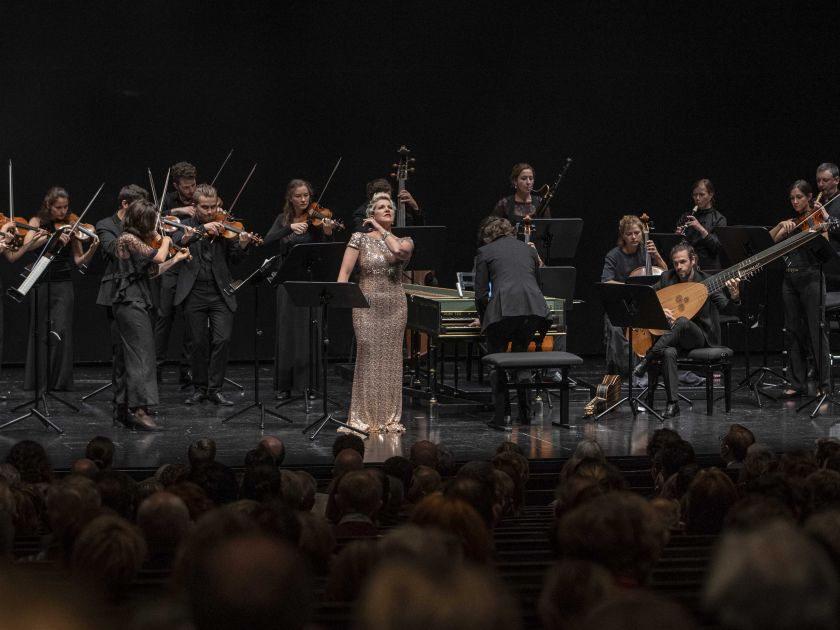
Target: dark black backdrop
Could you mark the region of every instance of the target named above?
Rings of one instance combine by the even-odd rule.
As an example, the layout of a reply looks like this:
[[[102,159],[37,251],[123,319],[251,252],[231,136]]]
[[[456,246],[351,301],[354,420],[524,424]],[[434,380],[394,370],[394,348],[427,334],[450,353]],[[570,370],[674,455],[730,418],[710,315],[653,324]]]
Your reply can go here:
[[[709,176],[718,188],[718,207],[732,223],[770,224],[789,214],[785,188],[797,177],[812,180],[819,161],[838,161],[835,11],[825,2],[777,3],[549,2],[463,5],[416,1],[407,3],[287,2],[259,10],[256,3],[232,3],[216,7],[197,2],[6,3],[2,20],[1,155],[15,160],[16,211],[30,217],[47,187],[58,184],[68,188],[77,211],[102,180],[108,185],[90,215],[93,221],[112,212],[119,187],[132,181],[145,186],[147,165],[162,179],[167,164],[186,159],[209,180],[231,146],[237,152],[219,182],[223,197],[230,199],[254,161],[260,165],[239,206],[249,228],[264,232],[280,208],[285,183],[292,177],[308,178],[319,188],[339,155],[344,159],[323,203],[347,218],[362,199],[366,180],[386,174],[401,142],[415,150],[419,168],[410,186],[434,223],[448,225],[448,253],[441,270],[442,283],[452,286],[455,271],[470,268],[478,222],[509,189],[507,178],[512,163],[525,159],[536,166],[538,185],[553,179],[567,155],[576,158],[552,207],[556,216],[583,216],[586,224],[577,259],[580,297],[591,299],[605,251],[613,245],[618,216],[645,211],[666,229],[690,206],[690,183]],[[107,359],[103,316],[93,305],[96,274],[77,278],[77,360]],[[600,351],[600,308],[591,302],[573,314],[571,349],[586,354]],[[21,361],[26,310],[6,301],[6,362]],[[238,314],[235,358],[250,357],[250,296]],[[261,315],[271,340],[273,302],[265,291]],[[8,265],[2,271],[5,286],[18,283]]]

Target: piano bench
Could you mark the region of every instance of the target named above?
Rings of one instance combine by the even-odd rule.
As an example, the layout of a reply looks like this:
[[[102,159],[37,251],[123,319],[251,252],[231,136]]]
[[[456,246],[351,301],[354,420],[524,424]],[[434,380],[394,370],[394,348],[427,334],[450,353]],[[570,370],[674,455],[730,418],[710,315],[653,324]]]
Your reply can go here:
[[[568,428],[569,408],[569,387],[568,372],[570,367],[581,365],[584,359],[572,353],[559,351],[538,352],[513,352],[488,354],[481,360],[492,368],[500,371],[499,383],[509,391],[519,388],[534,389],[546,389],[546,382],[524,383],[517,383],[515,379],[508,379],[506,370],[532,370],[559,369],[562,376],[559,386],[560,410],[560,422],[552,421],[553,425]]]

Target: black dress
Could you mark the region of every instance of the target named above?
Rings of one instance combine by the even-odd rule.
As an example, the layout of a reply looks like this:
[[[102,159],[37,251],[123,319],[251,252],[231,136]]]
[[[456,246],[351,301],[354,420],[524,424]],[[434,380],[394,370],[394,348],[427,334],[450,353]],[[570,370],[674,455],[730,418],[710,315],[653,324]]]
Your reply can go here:
[[[36,325],[39,350],[37,358],[39,375],[38,380],[39,389],[46,387],[51,391],[70,391],[74,390],[73,371],[73,333],[74,289],[71,277],[71,266],[72,246],[68,244],[60,250],[32,290],[30,305],[30,331],[27,348],[24,384],[24,390],[35,390],[35,337]],[[35,300],[37,300],[37,323],[36,316]]]
[[[542,202],[542,197],[532,193],[530,203],[526,203],[520,202],[515,199],[515,195],[508,196],[499,200],[495,206],[491,214],[496,216],[505,217],[513,224],[519,223],[524,216],[534,214]],[[539,218],[551,218],[550,205]]]
[[[320,318],[318,310],[295,306],[283,285],[278,285],[276,291],[276,327],[275,342],[274,387],[276,392],[297,391],[301,392],[307,389],[318,389],[316,365],[320,362],[320,342],[318,335]],[[293,247],[299,244],[333,241],[332,235],[326,236],[322,229],[310,227],[305,233],[300,235],[292,233],[282,214],[276,218],[264,240],[266,245],[280,241],[282,245],[281,257],[284,261]]]
[[[112,307],[122,345],[125,367],[125,385],[115,402],[120,406],[126,406],[131,409],[156,405],[159,401],[156,374],[156,361],[152,318],[155,308],[149,275],[154,272],[156,265],[152,260],[158,252],[131,233],[123,232],[117,240],[114,251],[116,268],[114,273]]]
[[[686,239],[693,247],[697,255],[698,265],[700,269],[705,271],[722,269],[721,253],[723,253],[720,242],[714,231],[719,227],[727,227],[727,221],[723,214],[712,208],[698,209],[695,213],[695,217],[708,233],[705,237],[701,236],[699,231],[690,227],[685,229],[684,235]]]

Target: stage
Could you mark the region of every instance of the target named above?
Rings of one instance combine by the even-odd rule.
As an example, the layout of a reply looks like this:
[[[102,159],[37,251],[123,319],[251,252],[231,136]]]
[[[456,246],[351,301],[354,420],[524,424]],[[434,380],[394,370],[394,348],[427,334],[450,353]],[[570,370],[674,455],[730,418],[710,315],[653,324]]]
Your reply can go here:
[[[743,389],[734,394],[732,413],[723,413],[723,401],[718,402],[713,416],[706,416],[703,388],[682,388],[682,392],[694,400],[693,410],[683,404],[681,416],[661,423],[643,412],[634,419],[628,403],[596,422],[582,418],[583,407],[590,397],[584,388],[571,392],[570,429],[553,426],[550,421],[559,419],[556,401],[554,409],[535,403],[536,417],[530,426],[515,426],[509,434],[488,428],[485,423],[492,417],[490,410],[431,416],[424,407],[403,405],[404,434],[371,435],[366,442],[366,462],[380,462],[394,455],[404,455],[412,443],[423,438],[449,446],[458,462],[488,456],[504,438],[520,444],[530,459],[562,458],[570,455],[578,441],[587,436],[596,439],[609,455],[644,455],[649,436],[660,426],[672,427],[693,444],[698,455],[718,453],[720,437],[734,421],[749,426],[758,440],[779,451],[800,447],[811,448],[818,437],[840,435],[840,409],[823,406],[822,413],[812,420],[806,411],[796,413],[800,400],[778,402],[766,399],[763,409],[756,408],[749,390]],[[277,435],[287,446],[286,466],[329,464],[336,429],[328,427],[312,442],[301,430],[321,415],[321,399],[313,401],[310,415],[306,415],[302,400],[277,410],[292,419],[291,424],[267,416],[265,430],[261,432],[256,408],[223,425],[222,420],[253,400],[253,370],[250,364],[233,364],[227,376],[245,386],[243,392],[229,385],[224,392],[236,403],[234,407],[217,407],[207,401],[194,408],[182,404],[190,390],[181,390],[177,382],[177,366],[165,368],[158,419],[164,430],[158,433],[134,432],[111,423],[110,389],[81,403],[79,398],[108,382],[110,367],[77,367],[75,375],[76,391],[57,394],[82,408],[78,414],[50,399],[51,419],[65,431],[60,435],[46,429],[34,416],[0,432],[0,460],[4,460],[10,446],[23,438],[42,442],[56,468],[67,468],[76,459],[83,456],[86,443],[97,434],[112,438],[118,447],[114,465],[120,468],[153,468],[167,462],[186,461],[186,448],[195,438],[210,437],[217,441],[219,461],[232,466],[242,466],[245,453],[264,435]],[[28,398],[20,390],[21,368],[5,369],[0,391],[10,390],[11,399],[0,404],[0,423],[22,414],[10,410]],[[351,384],[330,367],[329,395],[344,406],[329,408],[345,412],[349,405]],[[599,359],[591,358],[573,374],[597,384],[604,370]],[[260,388],[267,408],[274,409],[270,363],[262,364]],[[737,384],[744,375],[739,356],[732,383]],[[659,392],[655,408],[661,411],[664,403]]]

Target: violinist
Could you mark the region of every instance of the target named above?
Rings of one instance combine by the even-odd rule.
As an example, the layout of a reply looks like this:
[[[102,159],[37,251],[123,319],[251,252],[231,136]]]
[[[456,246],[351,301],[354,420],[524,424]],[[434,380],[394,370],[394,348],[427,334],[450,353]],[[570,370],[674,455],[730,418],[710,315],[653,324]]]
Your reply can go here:
[[[386,179],[380,178],[369,181],[366,185],[366,197],[367,201],[356,209],[353,214],[354,231],[361,232],[369,232],[369,226],[364,222],[368,219],[367,212],[374,194],[385,192],[393,198],[394,192],[392,184]],[[396,202],[403,202],[407,211],[405,216],[407,225],[422,226],[425,222],[424,215],[418,203],[408,190],[402,190],[398,195]]]
[[[129,428],[147,431],[160,430],[149,413],[149,407],[159,404],[151,312],[154,308],[150,277],[165,271],[188,257],[190,251],[184,248],[167,260],[170,250],[171,241],[169,236],[163,236],[157,249],[150,244],[156,233],[158,212],[155,206],[142,197],[122,209],[124,217],[121,233],[112,246],[112,271],[110,300],[124,358],[125,377],[120,387],[115,388],[116,410],[113,423],[119,422]]]
[[[73,387],[73,326],[74,290],[71,278],[71,264],[80,267],[89,263],[100,244],[97,236],[83,238],[89,244],[86,251],[83,247],[83,239],[78,232],[71,233],[67,226],[75,217],[69,213],[69,194],[63,187],[53,187],[48,190],[42,202],[40,210],[29,222],[32,227],[41,228],[46,232],[30,231],[24,238],[24,245],[27,249],[36,251],[45,244],[48,237],[46,233],[56,233],[55,244],[61,248],[55,256],[46,274],[36,283],[34,292],[38,301],[37,310],[39,321],[34,320],[36,308],[30,311],[30,331],[26,362],[24,389],[31,390],[35,388],[35,326],[38,326],[39,351],[38,362],[40,373],[38,383],[45,384],[48,391],[71,391]]]
[[[635,269],[644,268],[646,260],[645,251],[641,246],[644,227],[640,218],[635,215],[624,215],[619,222],[617,245],[606,254],[600,282],[625,283]],[[618,374],[626,373],[628,347],[624,329],[610,324],[609,319],[605,314],[605,324],[604,341],[606,348],[607,373]],[[652,239],[647,239],[647,248],[652,264],[663,269],[667,268]]]
[[[123,230],[123,224],[128,207],[135,201],[148,201],[148,192],[139,186],[131,184],[123,187],[118,194],[118,209],[114,214],[97,222],[96,232],[100,240],[100,252],[105,264],[105,271],[101,278],[99,291],[97,295],[96,304],[105,308],[110,334],[112,350],[112,374],[114,421],[124,421],[127,413],[124,407],[120,407],[119,401],[123,399],[125,394],[125,361],[123,351],[123,344],[112,307],[115,277],[118,270],[118,261],[115,254],[116,243]]]
[[[785,257],[785,264],[782,294],[789,363],[788,379],[792,386],[781,393],[783,398],[793,398],[807,393],[807,356],[820,357],[817,368],[819,390],[824,391],[829,381],[829,347],[827,335],[821,324],[821,306],[824,302],[825,286],[815,248],[804,245]],[[797,220],[782,220],[769,232],[774,241],[778,242],[799,231],[798,225],[815,210],[811,205],[812,189],[809,183],[803,180],[798,180],[789,187],[790,202],[797,215]],[[817,220],[827,218],[826,210],[816,208]]]
[[[176,309],[174,304],[176,287],[180,265],[156,277],[154,284],[155,289],[159,294],[158,315],[155,320],[155,340],[158,380],[160,380],[163,366],[167,359],[172,328],[177,316],[185,320],[182,309]],[[170,170],[173,189],[164,195],[162,209],[163,215],[173,215],[179,218],[188,218],[194,214],[193,197],[197,180],[196,166],[184,161],[173,164]],[[191,365],[191,340],[189,327],[184,325],[179,372],[179,382],[183,385],[189,384],[192,378]]]
[[[193,197],[194,216],[183,221],[185,228],[176,231],[173,240],[176,244],[189,247],[191,259],[180,267],[174,302],[176,306],[183,304],[187,327],[191,329],[193,343],[192,354],[192,369],[194,392],[185,402],[190,405],[209,400],[217,405],[233,405],[221,392],[224,382],[235,311],[237,307],[236,297],[223,293],[232,281],[230,265],[239,263],[245,258],[252,236],[244,231],[234,238],[222,238],[225,226],[215,219],[219,208],[219,201],[216,189],[208,184],[201,184],[196,187]]]
[[[676,233],[684,235],[686,240],[692,245],[696,253],[699,267],[704,270],[718,269],[722,268],[720,256],[721,250],[721,245],[715,231],[718,227],[726,227],[727,223],[726,218],[713,207],[715,196],[715,188],[709,179],[704,178],[695,182],[692,187],[692,199],[694,206],[691,211],[682,215],[675,229]]]
[[[739,307],[739,280],[731,279],[726,284],[730,299],[725,295],[722,289],[710,293],[703,306],[690,320],[684,317],[677,317],[668,309],[663,310],[672,328],[656,340],[644,358],[635,366],[634,376],[641,377],[647,372],[649,360],[654,359],[661,361],[663,378],[667,399],[666,408],[662,418],[669,418],[679,415],[677,360],[679,352],[699,348],[720,345],[720,335],[719,312],[734,314]],[[673,247],[670,254],[674,269],[666,271],[652,287],[656,290],[682,282],[701,282],[709,276],[698,268],[696,253],[690,243],[682,242]]]
[[[533,192],[535,177],[534,167],[527,163],[518,163],[513,166],[510,177],[510,181],[515,193],[498,201],[491,214],[496,216],[505,217],[514,225],[520,222],[524,216],[533,215],[539,207],[542,201],[542,197]],[[538,218],[551,218],[550,207],[546,207],[545,212]]]

